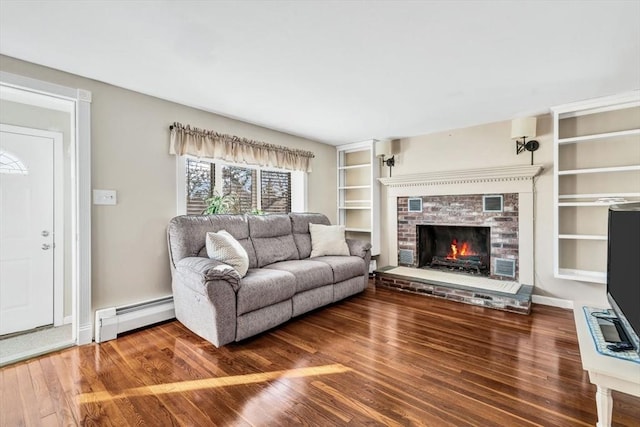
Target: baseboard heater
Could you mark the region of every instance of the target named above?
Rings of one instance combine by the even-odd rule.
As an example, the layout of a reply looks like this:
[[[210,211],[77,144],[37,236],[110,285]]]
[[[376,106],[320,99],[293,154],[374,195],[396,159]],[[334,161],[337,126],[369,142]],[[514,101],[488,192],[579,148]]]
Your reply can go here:
[[[116,338],[118,334],[175,318],[175,314],[173,296],[169,296],[157,299],[120,307],[115,307],[97,310],[95,314],[95,341],[99,343],[111,340]]]

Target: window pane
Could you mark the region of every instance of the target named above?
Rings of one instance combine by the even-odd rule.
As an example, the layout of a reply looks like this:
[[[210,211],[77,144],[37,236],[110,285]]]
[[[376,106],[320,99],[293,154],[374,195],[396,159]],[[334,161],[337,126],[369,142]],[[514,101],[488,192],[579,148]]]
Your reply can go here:
[[[28,169],[19,158],[12,154],[8,152],[4,151],[0,151],[0,173],[28,175]]]
[[[261,207],[263,212],[268,213],[287,213],[291,211],[291,174],[287,172],[261,171]]]
[[[240,213],[247,213],[257,208],[256,179],[256,170],[252,169],[232,166],[223,166],[222,174],[223,180],[223,194],[227,195],[229,194],[233,196],[235,201],[235,212]]]
[[[207,162],[187,159],[186,167],[187,199],[187,214],[193,215],[201,214],[206,207],[205,200],[213,195],[214,181],[214,164]]]

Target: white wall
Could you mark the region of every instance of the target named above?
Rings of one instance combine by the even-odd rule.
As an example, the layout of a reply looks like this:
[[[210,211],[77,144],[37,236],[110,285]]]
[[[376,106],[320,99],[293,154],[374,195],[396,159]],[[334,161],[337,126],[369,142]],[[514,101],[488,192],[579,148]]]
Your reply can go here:
[[[393,170],[393,176],[416,173],[529,164],[531,160],[529,151],[516,156],[515,142],[510,139],[511,120],[444,132],[401,139],[395,143],[400,152],[396,156],[396,166]],[[534,154],[534,163],[544,166],[544,170],[536,181],[535,206],[535,294],[562,299],[587,301],[601,305],[605,303],[605,285],[556,279],[553,274],[553,143],[551,115],[538,116],[537,130],[540,147]],[[386,236],[396,231],[385,229],[387,192],[383,186],[381,198],[382,208],[382,252],[378,260],[378,267],[388,265],[388,260],[396,254],[388,254]],[[388,167],[381,169],[381,176],[388,176]]]
[[[169,142],[169,126],[175,121],[206,129],[314,152],[313,169],[308,178],[308,211],[325,213],[334,222],[336,213],[336,180],[335,147],[242,122],[81,77],[0,55],[0,70],[66,86],[80,88],[91,91],[92,185],[93,189],[112,189],[117,191],[118,202],[116,206],[92,206],[92,305],[94,309],[131,303],[171,294],[169,267],[165,233],[168,222],[176,213],[176,158],[168,154]]]

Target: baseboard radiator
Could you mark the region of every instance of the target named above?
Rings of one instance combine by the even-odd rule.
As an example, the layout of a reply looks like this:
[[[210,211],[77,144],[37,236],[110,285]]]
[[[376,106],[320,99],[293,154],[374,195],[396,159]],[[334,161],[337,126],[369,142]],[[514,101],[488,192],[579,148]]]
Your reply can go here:
[[[120,307],[115,307],[97,310],[95,314],[95,341],[99,343],[111,340],[117,338],[118,334],[175,318],[174,302],[172,296],[169,296],[157,299]]]

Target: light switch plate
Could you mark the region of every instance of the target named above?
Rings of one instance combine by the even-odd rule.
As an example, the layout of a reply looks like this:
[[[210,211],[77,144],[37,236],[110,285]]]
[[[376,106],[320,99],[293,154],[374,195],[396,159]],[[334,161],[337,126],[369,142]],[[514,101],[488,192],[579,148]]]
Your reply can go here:
[[[116,205],[117,201],[117,194],[115,190],[101,190],[93,189],[93,205]]]

